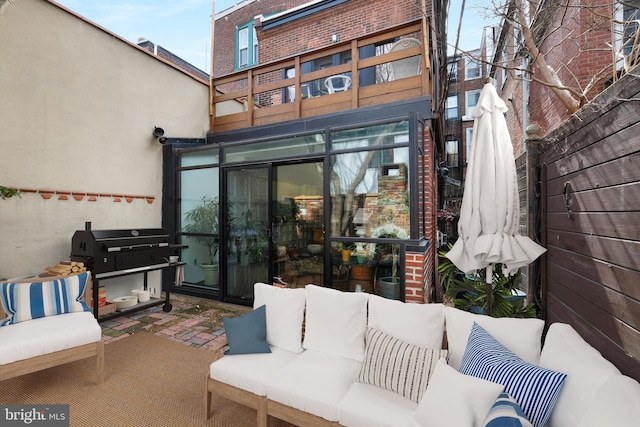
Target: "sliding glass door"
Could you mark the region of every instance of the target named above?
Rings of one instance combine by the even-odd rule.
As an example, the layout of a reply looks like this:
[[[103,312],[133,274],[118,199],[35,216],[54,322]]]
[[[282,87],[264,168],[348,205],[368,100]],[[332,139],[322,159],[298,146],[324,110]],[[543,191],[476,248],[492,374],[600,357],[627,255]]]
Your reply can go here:
[[[273,283],[292,288],[302,287],[310,283],[325,286],[324,273],[324,234],[323,169],[321,161],[274,166],[272,182],[272,241],[274,252],[272,259]]]
[[[228,234],[226,244],[226,269],[225,292],[227,300],[247,301],[253,299],[253,283],[258,282],[269,282],[269,261],[270,257],[269,228],[270,185],[269,178],[269,167],[232,168],[226,171],[226,217]]]

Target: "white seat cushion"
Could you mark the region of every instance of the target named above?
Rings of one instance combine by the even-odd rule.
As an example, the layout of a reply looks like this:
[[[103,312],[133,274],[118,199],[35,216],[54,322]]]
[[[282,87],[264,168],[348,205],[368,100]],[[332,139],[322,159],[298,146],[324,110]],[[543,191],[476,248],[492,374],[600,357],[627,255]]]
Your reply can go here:
[[[312,350],[306,350],[273,377],[269,382],[267,388],[267,398],[283,404],[326,419],[330,421],[338,421],[338,405],[358,376],[362,362],[326,353]]]
[[[404,423],[411,413],[417,409],[418,404],[393,392],[372,385],[361,383],[354,383],[343,400],[339,404],[339,421],[341,425],[348,427],[395,427]]]
[[[375,295],[370,295],[368,303],[368,328],[376,329],[401,340],[420,347],[434,349],[441,349],[442,345],[445,323],[445,314],[443,304],[409,304],[385,298]],[[413,327],[418,324],[421,327]]]
[[[298,356],[298,353],[287,351],[271,345],[271,353],[243,354],[225,356],[210,365],[210,378],[236,387],[253,393],[260,396],[266,396],[267,390],[267,383],[277,372]]]
[[[65,314],[43,317],[6,326],[0,327],[0,364],[6,364],[87,344],[101,341],[102,331],[100,325],[90,312],[75,312]]]

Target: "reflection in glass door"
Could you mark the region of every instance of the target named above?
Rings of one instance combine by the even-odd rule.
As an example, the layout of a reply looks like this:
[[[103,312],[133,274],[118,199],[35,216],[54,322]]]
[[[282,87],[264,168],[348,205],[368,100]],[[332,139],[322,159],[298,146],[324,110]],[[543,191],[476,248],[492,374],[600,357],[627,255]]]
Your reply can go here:
[[[323,171],[321,162],[306,163],[274,166],[272,185],[272,245],[274,252],[272,259],[273,282],[291,288],[302,287],[310,283],[324,286],[324,241],[323,216],[324,212],[323,193]]]
[[[269,167],[264,167],[231,169],[226,172],[227,224],[228,229],[225,291],[227,300],[253,300],[253,286],[255,282],[269,282],[269,243],[268,239],[269,209]]]

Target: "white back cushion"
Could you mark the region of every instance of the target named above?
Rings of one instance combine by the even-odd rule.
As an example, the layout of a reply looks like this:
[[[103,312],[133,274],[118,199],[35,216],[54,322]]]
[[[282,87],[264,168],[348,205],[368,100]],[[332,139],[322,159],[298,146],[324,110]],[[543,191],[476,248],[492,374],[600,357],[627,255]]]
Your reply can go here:
[[[344,292],[311,284],[306,286],[306,314],[305,335],[303,345],[304,349],[317,351],[331,354],[360,361],[364,361],[365,343],[365,336],[367,324],[367,306],[368,294],[361,292]]]
[[[266,307],[267,341],[269,344],[291,352],[298,353],[303,352],[302,343],[302,328],[304,316],[306,293],[303,288],[295,289],[285,289],[259,282],[254,284],[254,309],[263,305],[267,306]]]
[[[628,427],[637,426],[640,422],[640,384],[632,378],[619,374],[614,374],[601,386],[589,404],[579,422],[580,427],[601,427],[605,426]]]
[[[586,410],[595,404],[594,397],[603,384],[613,375],[620,375],[619,370],[602,356],[599,352],[588,344],[570,325],[562,323],[554,323],[550,327],[546,336],[540,359],[540,366],[568,374],[564,385],[550,418],[549,427],[569,427],[583,425],[581,421]]]
[[[458,370],[467,345],[468,338],[474,322],[478,324],[498,341],[526,362],[537,365],[539,361],[541,348],[541,338],[545,322],[540,319],[500,318],[495,318],[484,315],[475,314],[447,306],[445,310],[447,339],[449,352],[449,365]]]
[[[444,330],[444,306],[440,304],[418,304],[404,303],[396,300],[392,300],[375,295],[370,295],[368,303],[368,327],[378,330],[408,343],[425,348],[436,349],[441,349]]]

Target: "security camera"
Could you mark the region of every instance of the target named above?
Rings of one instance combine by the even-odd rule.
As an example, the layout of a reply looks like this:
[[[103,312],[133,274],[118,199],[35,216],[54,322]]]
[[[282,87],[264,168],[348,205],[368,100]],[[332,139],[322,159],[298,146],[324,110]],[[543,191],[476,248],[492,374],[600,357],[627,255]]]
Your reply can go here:
[[[154,127],[153,136],[157,139],[159,143],[164,144],[168,141],[168,137],[164,136],[164,131],[163,129],[158,127]]]
[[[163,129],[158,127],[154,127],[153,136],[157,138],[161,138],[164,134],[164,130]]]
[[[439,172],[442,177],[445,177],[449,175],[449,169],[445,167],[443,167],[439,169]]]

